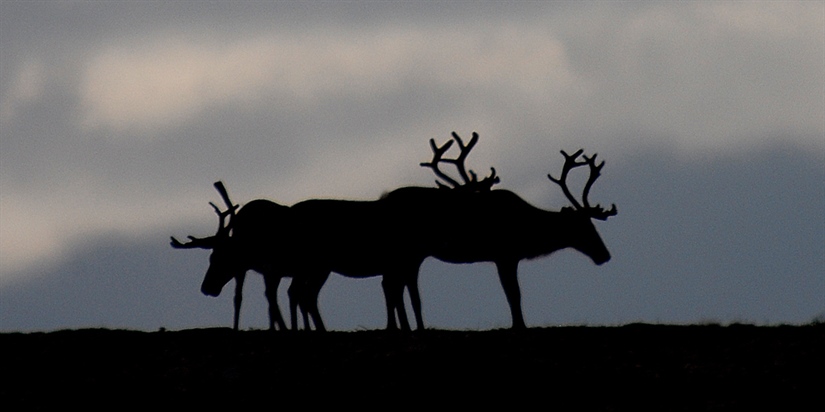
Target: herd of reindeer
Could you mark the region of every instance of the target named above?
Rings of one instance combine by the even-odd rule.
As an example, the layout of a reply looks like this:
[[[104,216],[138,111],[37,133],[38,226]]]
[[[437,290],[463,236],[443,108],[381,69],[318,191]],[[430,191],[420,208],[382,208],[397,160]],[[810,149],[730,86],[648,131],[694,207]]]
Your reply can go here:
[[[586,157],[581,149],[570,155],[562,151],[565,161],[559,178],[547,177],[559,186],[572,205],[557,211],[546,211],[532,206],[511,191],[492,189],[499,180],[493,167],[489,176],[482,179],[465,167],[465,160],[479,138],[476,132],[466,145],[454,131],[451,139],[441,146],[430,139],[433,159],[420,165],[432,169],[438,178],[436,187],[401,187],[373,201],[313,199],[286,206],[260,199],[251,201],[241,208],[231,201],[221,181],[214,183],[228,209],[210,203],[219,217],[219,228],[214,236],[199,238],[190,236],[185,244],[171,237],[172,247],[211,249],[210,262],[200,290],[207,295],[216,297],[230,280],[235,280],[234,329],[238,329],[243,285],[246,273],[251,270],[263,275],[269,307],[269,329],[287,329],[277,302],[277,289],[282,277],[292,278],[288,292],[291,328],[298,329],[298,311],[302,315],[304,329],[326,330],[318,309],[318,294],[331,272],[354,278],[381,276],[387,311],[387,329],[410,330],[403,295],[407,289],[418,330],[424,329],[418,285],[419,267],[428,256],[449,263],[494,262],[511,311],[513,329],[525,328],[517,272],[519,261],[545,256],[563,248],[572,248],[590,257],[599,266],[611,258],[591,219],[605,220],[617,214],[615,203],[608,211],[599,205],[591,206],[587,195],[605,163],[596,164],[596,155]],[[574,197],[566,183],[570,170],[587,165],[590,173],[582,191],[581,202]],[[439,167],[447,164],[454,165],[460,177],[453,178]],[[454,158],[443,157],[455,142],[461,152]]]

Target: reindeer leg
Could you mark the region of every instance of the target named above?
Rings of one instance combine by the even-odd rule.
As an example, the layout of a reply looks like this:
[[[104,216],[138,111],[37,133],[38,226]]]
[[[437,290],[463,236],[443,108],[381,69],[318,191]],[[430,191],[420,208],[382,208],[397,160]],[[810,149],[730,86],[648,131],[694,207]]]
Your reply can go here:
[[[288,294],[290,311],[290,320],[291,330],[298,330],[297,321],[297,311],[300,304],[301,297],[301,289],[299,282],[301,281],[297,278],[293,276],[290,286],[288,290]],[[305,309],[301,305],[301,310],[305,312]]]
[[[310,315],[308,311],[302,306],[300,306],[305,330],[312,330],[310,319],[311,315],[314,319],[314,314]]]
[[[310,319],[310,310],[313,306],[313,304],[303,302],[313,302],[309,299],[314,299],[315,302],[314,307],[316,307],[311,316],[314,318],[317,311],[317,298],[319,291],[310,295],[307,291],[303,290],[299,290],[299,306],[304,325],[304,329],[308,331],[312,330]],[[310,289],[308,288],[302,288],[305,289]]]
[[[521,299],[520,290],[517,277],[518,260],[512,261],[499,261],[495,262],[498,270],[498,274],[510,308],[513,321],[512,326],[513,329],[522,329],[526,328],[521,307]]]
[[[421,331],[425,329],[422,315],[420,298],[417,279],[417,273],[416,276],[412,277],[410,281],[407,285],[407,289],[410,296],[411,304],[413,309],[416,322],[416,330]]]
[[[317,311],[317,306],[316,304],[316,309],[311,314],[313,322],[315,326],[315,330],[318,331],[322,332],[326,331],[326,329],[323,321],[318,310]],[[307,324],[308,326],[308,321]]]
[[[407,315],[403,297],[404,288],[406,283],[403,276],[397,276],[403,274],[403,272],[398,272],[400,273],[390,275],[391,279],[388,283],[388,289],[384,289],[391,295],[391,306],[397,315],[401,330],[405,331],[409,331],[411,330]],[[385,279],[389,278],[386,275]]]
[[[242,291],[245,278],[245,273],[235,276],[236,285],[235,289],[234,302],[233,329],[233,330],[238,331],[239,327],[239,321],[240,311],[242,300]]]
[[[307,298],[306,287],[302,285],[301,280],[293,278],[292,283],[288,291],[290,299],[290,313],[292,330],[298,330],[297,311],[300,310],[301,315],[304,327],[304,330],[310,331],[311,329],[306,300]]]
[[[269,330],[275,330],[275,323],[277,322],[278,326],[278,330],[285,330],[286,326],[282,317],[277,301],[277,292],[281,277],[280,275],[272,274],[264,274],[265,290],[265,296],[267,297],[269,309]]]
[[[403,299],[403,284],[398,286],[396,294],[397,296],[395,304],[401,329],[406,332],[412,331],[406,314],[406,310]]]
[[[387,312],[387,330],[397,330],[398,328],[396,321],[396,313],[395,309],[397,306],[394,288],[394,286],[388,276],[385,275],[382,280],[382,286],[384,293]]]
[[[318,305],[318,299],[320,291],[329,276],[330,272],[326,270],[323,274],[310,278],[307,284],[306,290],[301,293],[301,304],[303,308],[306,303],[306,308],[302,310],[305,321],[306,327],[309,330],[309,324],[307,312],[311,315],[316,331],[326,331],[326,329],[319,312]]]
[[[326,329],[317,307],[317,293],[312,299],[314,303],[313,309],[310,313],[316,331],[324,332]],[[306,326],[309,330],[309,323],[308,318],[306,311],[305,311],[303,316],[305,316]]]
[[[420,298],[418,286],[418,275],[421,262],[410,266],[410,271],[405,278],[405,281],[401,291],[402,299],[402,309],[403,307],[403,287],[406,287],[410,297],[411,304],[414,314],[416,322],[416,329],[420,331],[424,329]]]

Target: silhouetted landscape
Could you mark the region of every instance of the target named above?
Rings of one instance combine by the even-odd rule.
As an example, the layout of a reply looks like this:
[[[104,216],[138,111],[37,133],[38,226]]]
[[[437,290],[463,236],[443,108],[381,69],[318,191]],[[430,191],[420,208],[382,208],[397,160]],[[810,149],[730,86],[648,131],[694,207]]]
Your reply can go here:
[[[825,411],[825,44],[825,1],[534,2],[90,2],[0,1],[0,410],[301,411],[517,412],[544,409],[567,411]]]
[[[45,333],[0,333],[3,354],[1,396],[4,405],[38,410],[58,406],[213,405],[226,403],[251,404],[268,401],[273,410],[284,403],[363,405],[388,399],[394,405],[446,405],[453,402],[465,405],[502,401],[515,405],[528,401],[539,407],[584,410],[721,410],[774,407],[816,410],[822,406],[823,371],[825,366],[825,323],[800,326],[705,325],[681,326],[634,324],[617,327],[555,327],[518,330],[465,331],[429,330],[409,333],[381,331],[330,332],[275,332],[252,330],[235,332],[229,328],[147,332],[100,329],[67,330]]]

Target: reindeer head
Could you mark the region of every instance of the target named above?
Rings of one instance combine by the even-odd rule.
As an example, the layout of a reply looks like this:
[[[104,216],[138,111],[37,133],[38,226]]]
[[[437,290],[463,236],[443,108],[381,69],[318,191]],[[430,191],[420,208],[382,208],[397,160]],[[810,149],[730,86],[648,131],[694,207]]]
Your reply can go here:
[[[235,213],[239,206],[233,205],[222,182],[218,181],[214,185],[221,195],[228,209],[222,212],[219,207],[209,202],[219,217],[219,228],[214,236],[199,238],[188,236],[189,240],[186,244],[178,241],[175,237],[171,237],[171,247],[179,249],[189,249],[194,248],[211,249],[210,264],[201,287],[203,293],[210,296],[218,296],[223,286],[237,276],[242,274],[247,270],[240,263],[238,252],[235,247],[230,234]],[[229,216],[229,223],[225,222]]]
[[[548,178],[553,182],[559,185],[572,206],[563,208],[561,213],[565,220],[571,223],[574,228],[571,232],[570,242],[572,247],[589,256],[597,264],[606,263],[610,258],[610,254],[592,223],[591,219],[605,220],[617,214],[616,204],[613,204],[610,210],[605,210],[601,205],[591,206],[588,200],[588,194],[595,180],[600,176],[600,172],[604,165],[604,161],[596,165],[596,154],[590,157],[582,154],[584,149],[580,149],[572,155],[568,155],[564,150],[560,153],[565,157],[565,161],[560,178],[556,179],[548,174]],[[568,187],[566,181],[569,171],[577,167],[588,165],[591,172],[583,190],[581,203],[573,196]],[[583,159],[582,163],[577,160],[580,155]]]

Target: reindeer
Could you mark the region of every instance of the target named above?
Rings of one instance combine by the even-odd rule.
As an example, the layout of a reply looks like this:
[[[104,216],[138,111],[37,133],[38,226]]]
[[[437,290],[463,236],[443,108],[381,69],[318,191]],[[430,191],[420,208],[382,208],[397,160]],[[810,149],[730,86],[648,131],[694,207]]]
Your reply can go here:
[[[223,286],[234,278],[236,283],[234,301],[233,330],[238,330],[244,280],[247,270],[254,270],[263,275],[265,286],[265,294],[269,302],[269,328],[273,330],[276,324],[281,331],[287,329],[277,303],[277,291],[281,278],[287,275],[272,264],[276,250],[263,249],[271,236],[277,235],[277,228],[288,212],[288,207],[266,200],[255,200],[250,202],[236,214],[239,206],[232,203],[222,182],[218,181],[214,184],[227,206],[227,211],[222,211],[213,203],[209,202],[219,217],[219,228],[214,236],[202,238],[188,236],[190,242],[182,243],[172,236],[171,241],[172,247],[180,249],[198,248],[211,249],[210,264],[201,287],[202,293],[211,296],[218,296]],[[228,216],[230,223],[225,223]],[[297,293],[290,290],[290,294]]]
[[[548,174],[548,178],[559,186],[572,205],[558,212],[542,210],[531,205],[512,192],[504,190],[490,190],[488,186],[497,183],[494,169],[490,179],[479,183],[485,190],[430,190],[429,195],[424,193],[427,189],[399,189],[397,196],[404,196],[408,202],[418,202],[419,216],[427,221],[438,222],[445,212],[458,215],[446,236],[428,244],[428,255],[446,262],[457,263],[494,262],[511,311],[512,327],[516,329],[525,328],[521,305],[521,297],[517,274],[518,265],[521,260],[546,256],[558,250],[570,247],[588,256],[598,266],[610,260],[610,254],[592,223],[592,219],[604,220],[618,213],[614,203],[609,211],[598,205],[592,207],[587,199],[592,186],[600,174],[605,162],[596,164],[596,154],[590,157],[584,156],[581,149],[570,155],[561,150],[565,162],[558,180]],[[589,166],[590,174],[583,190],[581,204],[571,193],[566,182],[568,174],[573,168]],[[437,168],[441,153],[433,143],[434,161],[421,165],[432,167],[438,176],[444,178]],[[580,155],[584,160],[578,162]]]

